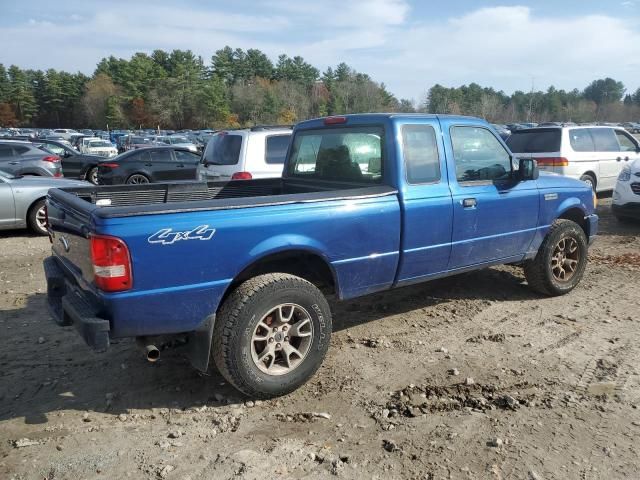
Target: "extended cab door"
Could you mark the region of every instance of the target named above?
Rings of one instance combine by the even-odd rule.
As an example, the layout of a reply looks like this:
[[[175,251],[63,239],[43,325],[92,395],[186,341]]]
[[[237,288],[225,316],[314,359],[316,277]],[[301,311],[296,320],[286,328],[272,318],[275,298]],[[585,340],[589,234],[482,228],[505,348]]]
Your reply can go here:
[[[410,123],[397,125],[397,131],[395,137],[401,140],[398,155],[401,175],[400,184],[405,184],[400,192],[401,206],[403,213],[402,255],[398,275],[398,283],[410,283],[447,270],[451,249],[451,238],[453,215],[452,198],[447,179],[447,172],[442,137],[437,117],[415,120]]]
[[[517,259],[525,254],[534,236],[538,224],[539,206],[539,196],[536,180],[518,181],[514,179],[511,154],[495,133],[486,126],[445,118],[441,120],[445,137],[449,182],[452,193],[453,213],[452,249],[448,269],[453,270],[489,262]]]

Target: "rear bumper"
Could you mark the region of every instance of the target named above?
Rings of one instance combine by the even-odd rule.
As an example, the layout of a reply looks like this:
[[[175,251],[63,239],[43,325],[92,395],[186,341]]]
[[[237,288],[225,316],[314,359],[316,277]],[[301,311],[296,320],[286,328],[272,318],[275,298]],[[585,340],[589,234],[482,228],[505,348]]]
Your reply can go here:
[[[110,324],[108,320],[98,317],[99,307],[79,289],[67,280],[55,257],[48,257],[43,261],[47,287],[47,302],[50,313],[56,323],[61,326],[68,326],[73,325],[88,345],[95,350],[101,352],[106,351],[110,344]]]
[[[640,202],[630,202],[620,205],[612,204],[611,208],[614,215],[621,217],[629,218],[640,219]]]

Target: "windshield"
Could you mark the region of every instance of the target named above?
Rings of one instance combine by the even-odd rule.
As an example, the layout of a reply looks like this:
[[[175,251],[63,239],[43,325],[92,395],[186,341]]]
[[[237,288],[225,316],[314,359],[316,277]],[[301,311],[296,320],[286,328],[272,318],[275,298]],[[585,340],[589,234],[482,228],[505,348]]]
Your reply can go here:
[[[172,144],[179,144],[192,143],[185,137],[170,137],[170,140]]]
[[[383,129],[379,127],[345,127],[337,128],[302,131],[295,135],[291,151],[291,157],[288,167],[288,175],[292,177],[339,181],[378,183],[382,182],[382,145]]]
[[[149,139],[142,137],[131,137],[130,143],[135,144],[145,144],[150,143]]]
[[[109,142],[103,141],[92,141],[90,142],[89,143],[89,147],[92,148],[98,148],[111,147],[111,145]]]

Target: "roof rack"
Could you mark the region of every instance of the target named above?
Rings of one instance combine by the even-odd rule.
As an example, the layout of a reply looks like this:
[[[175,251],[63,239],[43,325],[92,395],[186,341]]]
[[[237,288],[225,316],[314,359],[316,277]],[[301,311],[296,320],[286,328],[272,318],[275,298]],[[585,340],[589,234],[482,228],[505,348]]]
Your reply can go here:
[[[250,131],[261,131],[279,129],[292,129],[294,125],[257,125],[250,128]]]

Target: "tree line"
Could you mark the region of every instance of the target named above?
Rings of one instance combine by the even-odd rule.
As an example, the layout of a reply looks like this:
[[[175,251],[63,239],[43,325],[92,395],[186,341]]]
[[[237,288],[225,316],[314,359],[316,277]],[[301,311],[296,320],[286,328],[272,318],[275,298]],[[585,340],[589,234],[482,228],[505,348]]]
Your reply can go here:
[[[494,122],[559,120],[588,121],[606,120],[617,121],[638,119],[640,111],[640,91],[625,95],[625,85],[610,78],[596,80],[583,90],[564,91],[550,87],[545,91],[515,92],[511,95],[473,83],[455,88],[433,85],[420,103],[397,98],[381,83],[343,63],[322,72],[299,56],[280,55],[275,63],[259,49],[234,49],[228,46],[217,51],[207,62],[189,50],[155,51],[151,54],[137,53],[127,60],[112,56],[100,60],[92,76],[55,70],[24,70],[12,64],[8,69],[0,63],[0,126],[123,128],[229,128],[259,124],[292,123],[312,117],[361,112],[425,112],[475,115]]]

